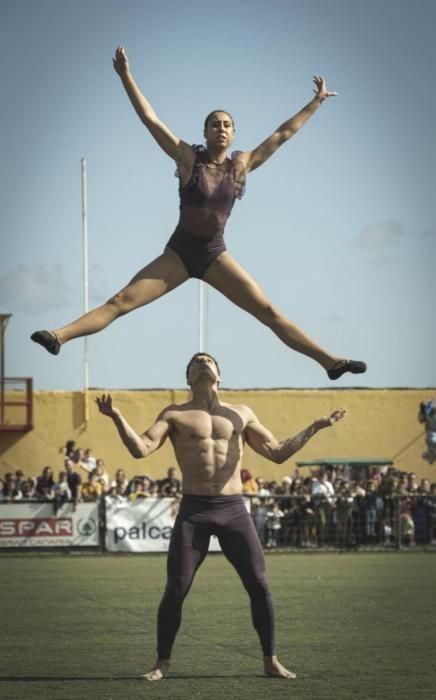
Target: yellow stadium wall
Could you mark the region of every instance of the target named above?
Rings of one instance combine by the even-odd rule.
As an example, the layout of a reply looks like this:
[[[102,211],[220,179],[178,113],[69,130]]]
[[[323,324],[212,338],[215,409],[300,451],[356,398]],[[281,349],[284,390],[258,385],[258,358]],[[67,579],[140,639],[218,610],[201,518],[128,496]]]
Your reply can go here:
[[[423,426],[416,421],[420,401],[436,396],[436,389],[340,390],[261,390],[221,390],[221,400],[231,403],[246,403],[253,409],[261,421],[280,439],[297,433],[316,418],[326,414],[340,406],[347,410],[347,418],[340,424],[320,432],[293,458],[283,465],[276,465],[263,459],[247,447],[243,464],[256,476],[262,476],[268,480],[276,479],[293,472],[296,460],[339,457],[358,458],[376,457],[394,459],[397,469],[417,472],[418,478],[426,477],[436,482],[436,465],[428,465],[421,457],[425,447]],[[38,475],[44,466],[51,465],[57,472],[62,466],[62,457],[58,449],[69,439],[76,440],[76,446],[91,447],[94,456],[103,458],[110,475],[119,467],[123,467],[128,475],[149,474],[153,479],[162,477],[169,466],[177,466],[169,441],[156,453],[146,460],[136,460],[131,457],[120,440],[112,422],[98,412],[95,402],[96,391],[90,391],[88,398],[88,421],[85,422],[85,398],[82,392],[34,392],[34,430],[24,434],[0,432],[0,474],[20,468],[28,475]],[[162,408],[171,403],[182,403],[188,399],[189,393],[183,390],[143,390],[139,391],[112,391],[114,401],[128,421],[140,433],[151,425]]]

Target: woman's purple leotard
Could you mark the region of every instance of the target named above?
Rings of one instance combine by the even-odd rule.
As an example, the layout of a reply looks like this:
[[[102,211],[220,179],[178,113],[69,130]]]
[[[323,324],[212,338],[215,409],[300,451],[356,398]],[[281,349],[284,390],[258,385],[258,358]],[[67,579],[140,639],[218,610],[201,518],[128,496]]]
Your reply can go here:
[[[241,198],[244,192],[245,174],[243,167],[235,158],[239,152],[234,152],[231,159],[227,158],[222,165],[212,164],[208,158],[206,149],[202,146],[194,146],[196,157],[191,178],[187,184],[179,187],[180,201],[180,216],[178,224],[167,244],[182,260],[190,276],[201,279],[210,265],[226,248],[223,237],[225,224],[231,213],[235,198]]]

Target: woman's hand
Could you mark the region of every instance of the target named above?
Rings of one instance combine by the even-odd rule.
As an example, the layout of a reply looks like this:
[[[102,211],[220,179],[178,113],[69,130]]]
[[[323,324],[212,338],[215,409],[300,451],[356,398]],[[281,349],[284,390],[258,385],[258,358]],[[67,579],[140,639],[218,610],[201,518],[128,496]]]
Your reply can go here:
[[[115,55],[113,59],[113,65],[115,70],[117,74],[121,76],[125,74],[129,71],[129,64],[127,55],[123,46],[118,46],[116,50]]]
[[[314,76],[313,81],[316,87],[312,90],[315,92],[316,99],[317,97],[321,103],[323,101],[328,97],[335,96],[339,93],[327,90],[325,80],[320,76]]]

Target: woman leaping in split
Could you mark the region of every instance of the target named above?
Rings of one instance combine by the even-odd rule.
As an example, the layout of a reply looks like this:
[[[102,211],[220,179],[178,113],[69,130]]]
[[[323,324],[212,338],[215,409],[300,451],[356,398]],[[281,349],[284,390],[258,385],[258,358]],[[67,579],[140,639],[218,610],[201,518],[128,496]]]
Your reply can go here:
[[[274,133],[252,151],[227,153],[234,137],[234,122],[230,114],[222,110],[212,111],[205,120],[204,135],[206,146],[191,146],[174,135],[158,117],[139,89],[130,71],[127,55],[123,47],[118,47],[113,60],[114,67],[137,114],[164,152],[175,161],[179,178],[180,216],[177,226],[162,254],[137,273],[127,286],[106,302],[68,325],[52,331],[37,331],[30,337],[53,355],[58,355],[61,345],[72,339],[99,332],[120,316],[149,303],[175,288],[191,277],[202,279],[268,327],[290,348],[312,358],[326,370],[330,379],[336,380],[345,372],[356,374],[367,371],[364,362],[343,359],[326,351],[289,320],[272,304],[258,284],[227,252],[223,237],[225,225],[236,198],[242,198],[247,174],[260,166],[301,128],[327,98],[338,94],[327,90],[324,78],[314,76],[315,97],[295,115],[278,127]]]

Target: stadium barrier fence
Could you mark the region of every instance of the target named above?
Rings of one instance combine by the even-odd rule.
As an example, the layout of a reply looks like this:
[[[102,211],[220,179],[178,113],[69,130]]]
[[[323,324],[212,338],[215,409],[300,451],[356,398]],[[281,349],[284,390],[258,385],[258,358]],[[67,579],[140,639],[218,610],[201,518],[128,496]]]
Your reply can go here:
[[[436,495],[397,495],[367,499],[344,493],[330,497],[290,495],[244,495],[245,502],[265,550],[349,550],[382,548],[399,549],[421,546],[436,550]],[[167,551],[179,502],[178,498],[145,498],[110,502],[103,497],[94,502],[66,503],[59,505],[50,502],[24,501],[0,503],[0,550],[49,549],[87,549],[104,552],[135,552],[139,553]],[[210,551],[219,551],[219,542],[212,537]]]
[[[436,546],[436,495],[396,495],[370,498],[354,496],[348,492],[328,497],[317,495],[306,496],[292,495],[251,496],[251,514],[260,539],[265,549],[289,548],[294,549],[336,549],[383,548],[398,549],[420,545]]]

